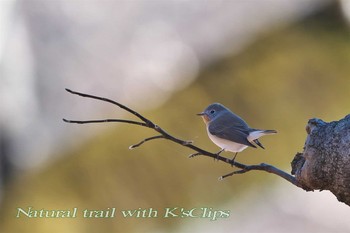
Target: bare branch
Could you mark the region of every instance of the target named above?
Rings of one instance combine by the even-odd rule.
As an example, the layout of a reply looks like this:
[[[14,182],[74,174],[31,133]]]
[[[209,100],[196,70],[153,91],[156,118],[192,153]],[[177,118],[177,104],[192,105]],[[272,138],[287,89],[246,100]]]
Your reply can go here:
[[[115,101],[105,98],[97,96],[82,93],[66,89],[69,93],[77,95],[84,97],[95,99],[114,104],[139,118],[142,122],[120,119],[91,120],[83,121],[70,120],[62,119],[68,123],[75,123],[82,124],[93,123],[116,122],[134,124],[153,129],[154,130],[161,134],[160,135],[147,138],[136,144],[129,147],[131,149],[139,146],[148,141],[163,138],[171,141],[180,145],[188,148],[196,152],[190,155],[189,157],[192,158],[199,155],[210,157],[223,162],[240,169],[241,170],[234,171],[219,178],[221,180],[227,177],[231,176],[235,174],[242,174],[251,171],[256,170],[263,171],[274,174],[281,177],[286,180],[295,185],[309,191],[308,189],[299,184],[295,177],[271,165],[263,163],[259,165],[246,165],[227,158],[221,156],[217,153],[212,153],[193,145],[193,142],[180,139],[173,136],[168,133],[159,126],[155,124],[150,120],[143,116],[137,112]]]
[[[157,135],[159,136],[155,136],[147,138],[136,144],[130,146],[129,149],[133,149],[140,146],[141,145],[146,142],[151,140],[164,138],[164,136],[162,135]]]
[[[148,127],[145,123],[135,121],[120,119],[112,119],[94,120],[81,121],[73,120],[68,120],[64,118],[63,117],[63,121],[69,123],[83,124],[96,123],[116,122],[123,123],[133,124],[141,126]]]
[[[100,100],[102,101],[111,103],[118,106],[119,107],[134,115],[144,122],[149,126],[147,127],[154,127],[154,124],[150,121],[144,117],[140,114],[133,110],[127,107],[126,106],[114,101],[107,98],[91,95],[74,91],[71,90],[67,88],[65,90],[70,93],[73,94],[88,98],[90,98]]]
[[[248,165],[244,168],[240,170],[234,171],[218,178],[221,180],[227,177],[231,176],[235,174],[241,174],[254,170],[264,171],[270,173],[277,175],[283,178],[293,184],[308,191],[310,191],[312,190],[308,188],[304,186],[303,186],[299,183],[298,182],[295,177],[271,165],[263,163],[259,164],[261,165]]]

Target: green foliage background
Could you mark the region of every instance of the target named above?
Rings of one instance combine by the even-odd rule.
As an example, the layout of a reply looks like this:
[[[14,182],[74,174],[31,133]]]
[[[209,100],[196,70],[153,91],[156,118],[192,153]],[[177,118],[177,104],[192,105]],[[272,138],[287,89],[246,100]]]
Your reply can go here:
[[[327,121],[337,120],[349,114],[350,84],[350,42],[349,29],[335,10],[329,10],[306,19],[293,25],[260,35],[259,39],[238,55],[232,56],[205,67],[195,82],[185,89],[177,93],[164,105],[159,108],[142,113],[172,134],[186,140],[193,140],[196,145],[212,151],[219,149],[209,141],[202,120],[194,115],[213,102],[221,102],[245,119],[252,127],[278,130],[278,135],[265,137],[261,140],[267,150],[248,149],[238,155],[238,161],[249,164],[264,162],[272,164],[290,172],[290,164],[296,152],[301,151],[306,135],[304,128],[309,118],[317,117]],[[193,152],[167,141],[152,141],[134,150],[128,150],[128,146],[141,140],[145,137],[155,135],[152,131],[137,126],[111,124],[107,130],[45,169],[19,178],[7,187],[0,212],[0,223],[2,232],[46,232],[134,232],[177,231],[177,225],[204,221],[200,219],[165,219],[161,218],[141,219],[36,219],[16,218],[16,207],[32,206],[37,209],[68,209],[74,207],[81,209],[103,209],[116,206],[117,210],[150,207],[161,210],[165,207],[212,207],[217,208],[231,201],[237,202],[253,186],[260,186],[279,181],[278,177],[265,173],[254,172],[229,178],[221,183],[216,180],[219,176],[230,172],[232,168],[224,164],[205,157],[198,157],[190,159],[186,156]],[[73,125],[69,127],[99,127],[98,125],[80,126]],[[233,156],[227,152],[225,156]]]

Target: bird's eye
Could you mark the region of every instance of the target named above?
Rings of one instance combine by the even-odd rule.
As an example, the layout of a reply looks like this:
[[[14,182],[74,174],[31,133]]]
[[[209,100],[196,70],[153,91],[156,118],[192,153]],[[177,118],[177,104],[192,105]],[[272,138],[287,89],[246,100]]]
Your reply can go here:
[[[213,114],[215,113],[215,110],[211,110],[210,113]]]

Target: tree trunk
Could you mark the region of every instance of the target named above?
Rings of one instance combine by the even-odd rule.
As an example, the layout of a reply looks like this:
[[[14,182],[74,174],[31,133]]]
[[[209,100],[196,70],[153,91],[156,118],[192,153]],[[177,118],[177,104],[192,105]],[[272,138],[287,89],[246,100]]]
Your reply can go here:
[[[329,190],[336,196],[338,200],[350,206],[350,114],[343,119],[328,123],[316,118],[309,120],[306,129],[308,135],[305,144],[303,153],[298,153],[295,157],[292,163],[292,173],[305,190]]]

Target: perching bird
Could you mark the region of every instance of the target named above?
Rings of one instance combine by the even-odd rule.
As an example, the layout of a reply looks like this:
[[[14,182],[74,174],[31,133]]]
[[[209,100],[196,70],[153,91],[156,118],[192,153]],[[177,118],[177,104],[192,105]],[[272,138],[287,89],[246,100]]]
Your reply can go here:
[[[246,122],[227,108],[221,104],[217,103],[213,103],[206,108],[202,113],[196,114],[202,117],[207,127],[208,136],[215,144],[222,149],[216,154],[219,155],[223,151],[230,151],[235,153],[233,160],[235,160],[237,153],[242,151],[249,146],[257,149],[256,145],[257,145],[264,149],[263,145],[259,142],[258,138],[265,135],[278,133],[274,130],[263,130],[250,128]]]

